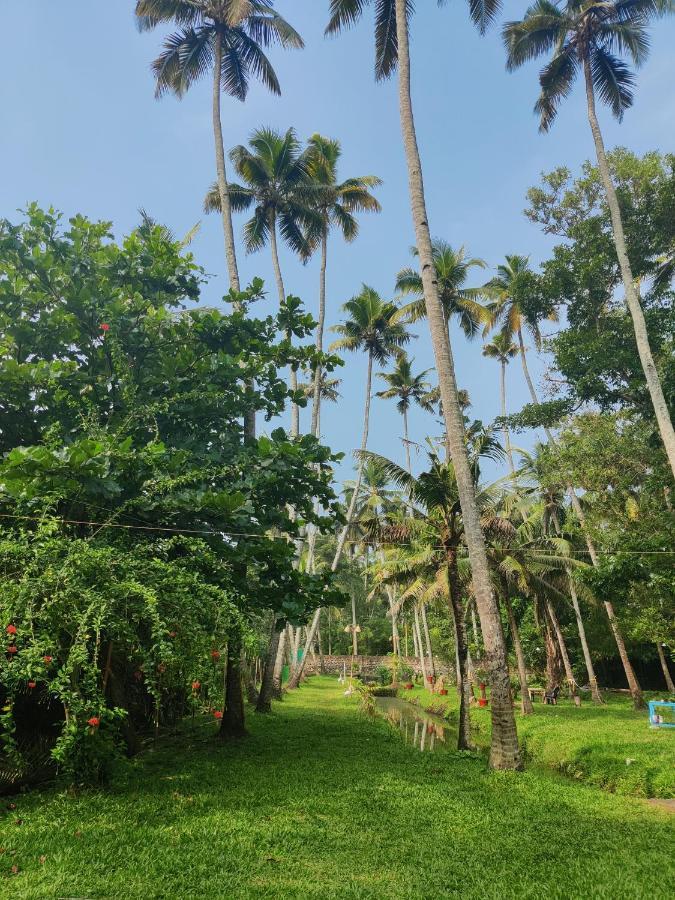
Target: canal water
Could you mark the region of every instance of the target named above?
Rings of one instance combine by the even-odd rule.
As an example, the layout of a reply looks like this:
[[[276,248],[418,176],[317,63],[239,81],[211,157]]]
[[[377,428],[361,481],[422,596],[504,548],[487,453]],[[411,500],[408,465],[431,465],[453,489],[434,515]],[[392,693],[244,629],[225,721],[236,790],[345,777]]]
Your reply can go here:
[[[375,697],[375,703],[378,713],[388,720],[392,726],[399,730],[404,740],[422,752],[435,752],[447,749],[454,750],[456,746],[457,735],[456,730],[440,717],[432,715],[400,698],[386,697]]]

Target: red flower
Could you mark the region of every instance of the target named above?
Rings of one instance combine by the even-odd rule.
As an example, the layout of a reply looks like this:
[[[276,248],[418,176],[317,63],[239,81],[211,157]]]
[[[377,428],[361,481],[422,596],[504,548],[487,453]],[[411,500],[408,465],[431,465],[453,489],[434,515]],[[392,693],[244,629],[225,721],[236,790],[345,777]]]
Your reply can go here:
[[[106,332],[110,330],[110,325],[107,323],[103,323],[99,326],[101,331]]]
[[[219,720],[222,719],[223,715],[222,711],[216,710],[213,714],[215,719]]]
[[[193,680],[191,687],[194,692],[199,691],[201,685],[200,681],[196,680],[194,682]]]
[[[214,648],[211,652],[211,656],[215,661],[219,660],[221,655],[219,651],[215,649]]]
[[[95,728],[99,726],[100,724],[100,718],[95,716],[93,716],[87,720],[87,723],[90,727]]]
[[[17,634],[17,629],[15,625],[11,624],[9,624],[6,628],[6,633],[9,635],[13,635]]]
[[[10,645],[9,647],[8,645],[7,652],[10,654],[15,654],[18,652],[18,648],[14,645]]]
[[[33,689],[37,686],[35,681],[28,681],[27,685],[29,689]]]
[[[43,662],[47,665],[48,665],[53,661],[53,657],[50,655],[47,655],[43,656]]]

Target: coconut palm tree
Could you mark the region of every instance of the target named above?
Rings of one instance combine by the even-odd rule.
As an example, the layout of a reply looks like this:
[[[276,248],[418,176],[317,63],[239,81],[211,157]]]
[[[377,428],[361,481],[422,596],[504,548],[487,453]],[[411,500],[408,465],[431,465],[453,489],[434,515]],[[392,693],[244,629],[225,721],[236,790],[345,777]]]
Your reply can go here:
[[[416,134],[412,104],[408,21],[414,7],[410,0],[378,0],[375,4],[375,74],[378,79],[387,78],[398,68],[401,129],[407,164],[412,215],[423,283],[427,318],[439,381],[446,432],[454,466],[472,568],[475,595],[483,632],[492,688],[492,739],[489,763],[495,768],[519,768],[521,761],[511,698],[506,652],[498,606],[492,588],[486,551],[475,494],[475,487],[466,449],[462,411],[460,407],[451,346],[435,273],[429,218],[427,213],[421,161]],[[372,0],[331,0],[327,33],[335,34],[358,20]],[[483,33],[499,9],[499,0],[469,0],[470,16]]]
[[[508,457],[512,475],[515,470],[508,426],[506,422],[507,411],[506,402],[506,366],[519,352],[518,346],[513,342],[507,333],[502,332],[494,336],[492,340],[484,345],[482,352],[484,356],[497,360],[500,364],[500,384],[501,412],[506,453]]]
[[[288,247],[306,261],[311,254],[312,245],[304,233],[320,226],[319,215],[313,208],[306,192],[309,176],[309,162],[308,151],[303,151],[292,127],[283,134],[271,128],[259,128],[250,136],[248,148],[240,145],[231,150],[230,157],[236,172],[245,184],[229,184],[230,205],[234,212],[253,210],[253,214],[244,227],[244,243],[248,253],[260,250],[269,243],[280,307],[284,307],[286,296],[278,249],[279,233]],[[221,193],[216,183],[205,197],[204,208],[207,213],[221,209]],[[299,436],[299,407],[294,401],[291,408],[291,436]],[[291,391],[298,392],[297,371],[291,367],[290,385]]]
[[[357,237],[359,228],[356,214],[362,212],[380,212],[381,206],[370,191],[381,184],[381,179],[371,175],[354,177],[338,182],[338,166],[341,153],[341,143],[337,140],[314,134],[308,141],[310,179],[312,183],[312,203],[319,216],[318,228],[313,229],[312,237],[320,244],[321,252],[319,291],[319,304],[316,334],[316,348],[320,354],[323,350],[323,343],[326,309],[326,277],[329,235],[332,229],[338,230],[346,241],[351,242]],[[318,436],[321,399],[321,366],[319,362],[314,373],[314,390],[312,396],[311,434]]]
[[[408,422],[408,415],[410,407],[414,402],[426,411],[433,412],[435,407],[435,395],[429,382],[424,379],[431,370],[427,369],[417,374],[413,374],[412,367],[413,361],[406,354],[402,353],[395,359],[393,371],[387,373],[381,372],[377,375],[384,380],[388,386],[385,390],[376,393],[377,397],[397,400],[397,409],[402,416],[407,469],[411,472],[411,464]]]
[[[480,301],[483,291],[479,288],[468,288],[465,284],[472,268],[486,268],[486,262],[479,258],[468,258],[463,245],[456,251],[449,243],[435,238],[432,242],[432,251],[441,302],[448,327],[453,317],[457,319],[462,330],[467,339],[474,339],[489,319],[487,310]],[[426,316],[423,281],[419,272],[409,267],[398,272],[395,289],[403,295],[412,295],[414,299],[400,308],[400,316],[410,323],[418,321]],[[415,257],[419,256],[418,249],[414,247],[410,250]]]
[[[361,445],[361,451],[365,451],[368,442],[373,367],[374,363],[385,364],[391,356],[398,354],[411,337],[405,328],[395,317],[398,307],[393,303],[382,299],[374,288],[364,284],[360,293],[344,304],[343,309],[347,316],[346,320],[332,329],[341,336],[329,347],[331,351],[344,350],[351,352],[365,351],[367,355],[367,368],[364,412]],[[364,463],[361,459],[358,466],[356,479],[346,515],[346,522],[339,536],[330,571],[337,569],[354,516],[363,478]],[[288,683],[289,688],[297,687],[301,678],[308,648],[312,645],[320,617],[320,607],[315,614],[308,632],[303,657]]]
[[[620,56],[626,55],[637,69],[647,59],[649,47],[648,25],[656,18],[675,10],[673,0],[569,0],[562,7],[549,0],[537,0],[527,11],[523,19],[506,23],[503,32],[507,55],[507,68],[512,71],[527,62],[548,53],[552,55],[539,75],[541,93],[534,110],[540,116],[540,130],[548,131],[554,122],[560,103],[570,92],[577,74],[582,74],[585,87],[588,118],[595,146],[600,176],[608,203],[616,252],[624,288],[626,301],[633,323],[637,347],[661,436],[675,478],[675,432],[651,350],[646,323],[630,264],[619,203],[610,171],[596,109],[596,95],[620,122],[633,100],[634,74]]]
[[[272,93],[281,94],[279,82],[272,66],[263,49],[277,43],[286,48],[300,48],[304,46],[300,36],[285,19],[276,12],[271,0],[138,0],[135,9],[139,29],[145,31],[164,23],[174,22],[178,29],[165,39],[162,51],[153,64],[158,98],[170,91],[180,98],[198,80],[210,71],[213,75],[212,104],[212,117],[216,156],[217,185],[220,197],[226,256],[231,288],[238,293],[240,287],[231,212],[231,203],[226,171],[221,116],[221,94],[225,93],[241,101],[246,99],[251,77],[256,76]]]

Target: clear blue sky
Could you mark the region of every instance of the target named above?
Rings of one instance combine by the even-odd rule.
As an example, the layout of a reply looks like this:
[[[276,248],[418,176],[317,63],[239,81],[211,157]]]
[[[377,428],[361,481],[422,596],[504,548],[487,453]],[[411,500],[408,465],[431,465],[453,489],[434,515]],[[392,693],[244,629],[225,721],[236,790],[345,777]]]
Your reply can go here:
[[[155,102],[149,63],[158,50],[163,30],[139,36],[133,23],[133,0],[26,0],[20,4],[4,1],[0,7],[5,75],[0,86],[3,137],[0,141],[0,215],[11,217],[30,200],[112,221],[118,237],[136,225],[140,206],[181,234],[202,218],[201,200],[214,172],[208,79],[180,102],[170,97]],[[412,32],[414,98],[432,232],[496,265],[507,252],[529,254],[534,264],[547,255],[550,241],[522,215],[527,187],[537,182],[539,173],[564,163],[574,169],[593,152],[579,90],[565,104],[550,135],[540,136],[531,109],[537,93],[536,64],[509,76],[497,27],[482,39],[469,22],[465,2],[438,10],[435,0],[419,0]],[[316,131],[341,140],[343,147],[342,177],[373,173],[383,178],[381,215],[363,217],[360,238],[353,245],[331,242],[328,278],[329,323],[339,320],[339,306],[366,282],[391,297],[395,273],[410,261],[409,246],[413,241],[404,158],[400,142],[395,81],[376,85],[373,76],[372,12],[357,28],[337,39],[323,39],[329,0],[278,0],[277,7],[305,37],[305,51],[270,51],[284,91],[279,99],[254,86],[245,105],[224,97],[223,114],[226,148],[244,142],[255,126],[294,127],[302,138]],[[636,103],[620,127],[602,111],[607,146],[622,144],[637,152],[674,149],[675,125],[675,19],[653,28],[653,51],[637,82]],[[324,437],[336,450],[348,451],[358,445],[366,360],[355,356],[343,370],[342,402],[323,415]],[[455,333],[454,344],[459,384],[470,390],[474,414],[489,422],[498,412],[498,367],[480,355],[480,341],[471,346]],[[204,293],[205,302],[216,303],[227,288],[219,219],[207,217],[193,246],[197,259],[214,277]],[[371,447],[402,460],[399,419],[392,402],[374,403]],[[300,295],[311,310],[316,308],[318,259],[303,267],[286,253],[283,259],[287,290]],[[247,257],[240,252],[242,278],[262,276],[275,296],[267,252]],[[515,363],[509,369],[509,406],[512,411],[528,400],[520,369]],[[434,365],[423,325],[411,351],[421,369]],[[410,435],[419,440],[437,431],[430,416],[414,412]],[[527,3],[507,0],[504,19],[521,16]],[[546,362],[532,364],[539,377]]]

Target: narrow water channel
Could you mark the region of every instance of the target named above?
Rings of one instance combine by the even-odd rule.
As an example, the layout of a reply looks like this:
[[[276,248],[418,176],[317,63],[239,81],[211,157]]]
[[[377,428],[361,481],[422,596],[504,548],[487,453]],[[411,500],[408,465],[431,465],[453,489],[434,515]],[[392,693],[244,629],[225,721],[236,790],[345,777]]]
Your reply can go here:
[[[375,701],[377,712],[388,720],[392,726],[399,730],[404,740],[422,752],[433,752],[456,748],[457,735],[455,730],[448,723],[438,716],[434,716],[400,698],[386,697],[377,697]]]

